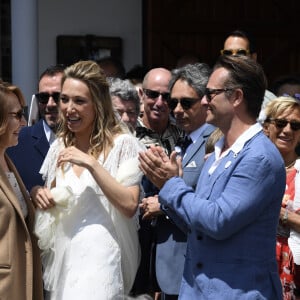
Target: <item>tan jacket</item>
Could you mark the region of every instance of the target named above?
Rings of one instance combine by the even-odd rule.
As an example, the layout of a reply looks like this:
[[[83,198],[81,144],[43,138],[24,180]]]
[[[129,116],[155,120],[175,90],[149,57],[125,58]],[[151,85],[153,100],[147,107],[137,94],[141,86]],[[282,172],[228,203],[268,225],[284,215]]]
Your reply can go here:
[[[26,201],[28,209],[28,217],[24,219],[19,202],[13,191],[4,171],[0,168],[0,300],[43,300],[41,261],[36,239],[33,235],[34,217],[34,207],[27,193],[24,185],[19,175],[10,159],[6,155],[6,159],[9,167],[14,173],[16,177],[22,193]]]

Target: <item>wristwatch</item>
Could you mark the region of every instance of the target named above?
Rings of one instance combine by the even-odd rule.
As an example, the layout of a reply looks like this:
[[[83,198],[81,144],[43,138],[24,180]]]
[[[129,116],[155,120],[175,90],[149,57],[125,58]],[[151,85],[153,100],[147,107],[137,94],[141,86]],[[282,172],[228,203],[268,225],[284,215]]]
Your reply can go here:
[[[288,219],[288,209],[285,209],[285,212],[281,219],[282,223],[285,224],[287,223]]]

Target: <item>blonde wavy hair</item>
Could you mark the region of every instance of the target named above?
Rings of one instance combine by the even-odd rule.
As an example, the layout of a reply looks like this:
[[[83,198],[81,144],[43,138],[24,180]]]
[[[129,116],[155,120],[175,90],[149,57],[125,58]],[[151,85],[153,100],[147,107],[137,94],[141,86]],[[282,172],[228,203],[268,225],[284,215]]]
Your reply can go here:
[[[121,133],[126,132],[126,128],[119,121],[113,109],[112,103],[109,91],[109,86],[104,73],[97,63],[92,61],[80,61],[65,69],[61,84],[63,86],[66,79],[70,78],[79,80],[86,84],[90,92],[95,112],[95,116],[93,130],[90,137],[90,146],[89,153],[96,158],[98,158],[99,154],[103,153],[105,159],[113,145],[113,137]],[[60,110],[58,122],[59,126],[58,127],[57,135],[63,139],[65,147],[74,146],[76,141],[74,133],[68,129],[66,120]]]

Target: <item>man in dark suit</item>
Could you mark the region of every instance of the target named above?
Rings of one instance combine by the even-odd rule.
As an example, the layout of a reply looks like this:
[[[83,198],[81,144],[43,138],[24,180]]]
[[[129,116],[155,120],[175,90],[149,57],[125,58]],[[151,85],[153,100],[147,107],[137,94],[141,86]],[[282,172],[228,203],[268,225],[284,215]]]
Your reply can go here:
[[[205,109],[201,106],[201,102],[210,73],[210,69],[208,65],[201,63],[190,64],[172,71],[172,77],[169,84],[170,88],[170,97],[168,104],[171,111],[176,120],[177,125],[185,131],[185,138],[175,147],[177,152],[183,157],[183,177],[187,185],[195,188],[201,170],[204,162],[205,148],[205,144],[207,139],[214,130],[214,126],[205,123],[206,115]],[[177,299],[179,293],[180,285],[183,273],[186,249],[186,229],[184,223],[175,225],[168,216],[168,212],[163,210],[165,217],[157,219],[156,261],[156,276],[158,284],[162,291],[161,299]],[[142,205],[145,212],[144,219],[151,218],[157,215],[157,210],[161,209],[158,202],[158,198],[145,198]],[[186,140],[190,140],[189,144]]]
[[[63,74],[64,68],[62,65],[56,65],[48,68],[42,73],[39,79],[38,92],[33,99],[33,101],[37,101],[38,109],[37,119],[33,120],[34,125],[25,127],[21,131],[19,135],[19,142],[17,146],[9,148],[7,152],[9,156],[13,161],[29,193],[33,186],[45,184],[39,171],[50,146],[54,139],[57,125],[58,111],[58,104],[61,88],[61,79]]]

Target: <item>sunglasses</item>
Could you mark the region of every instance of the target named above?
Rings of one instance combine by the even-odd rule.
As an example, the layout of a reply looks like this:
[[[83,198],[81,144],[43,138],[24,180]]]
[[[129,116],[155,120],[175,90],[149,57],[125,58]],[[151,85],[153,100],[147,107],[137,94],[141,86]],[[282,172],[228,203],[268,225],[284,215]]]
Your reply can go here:
[[[183,109],[183,110],[187,110],[191,108],[197,101],[201,100],[201,98],[183,98],[179,99],[173,98],[171,98],[167,100],[167,101],[169,108],[173,111],[177,106],[179,102],[180,104]]]
[[[39,103],[43,104],[47,104],[49,100],[50,97],[52,97],[56,104],[57,103],[58,103],[60,98],[60,94],[59,92],[55,92],[51,94],[50,94],[46,92],[43,92],[35,94],[36,97]]]
[[[250,51],[245,49],[223,49],[219,52],[221,52],[221,55],[229,56],[233,55],[237,55],[246,56],[250,54]]]
[[[283,129],[284,128],[288,125],[286,124],[290,124],[291,129],[294,131],[296,131],[300,129],[300,122],[294,121],[289,121],[285,119],[276,119],[268,118],[267,117],[266,122],[274,122],[275,126],[279,129]]]
[[[206,96],[207,100],[207,102],[211,102],[214,97],[215,96],[222,93],[225,92],[233,90],[232,88],[216,89],[212,89],[206,88],[204,94]],[[212,96],[213,94],[214,96]]]
[[[8,114],[13,116],[14,117],[18,120],[21,121],[23,116],[25,119],[25,112],[23,108],[22,110],[20,110],[16,112],[9,112]]]
[[[155,99],[159,97],[161,95],[164,100],[168,100],[170,97],[170,93],[166,92],[164,93],[160,93],[160,92],[148,89],[143,89],[144,92],[147,97],[151,99]]]
[[[284,93],[282,96],[288,97],[292,97],[299,101],[300,101],[300,93],[296,93],[293,95],[289,95],[288,93]]]

